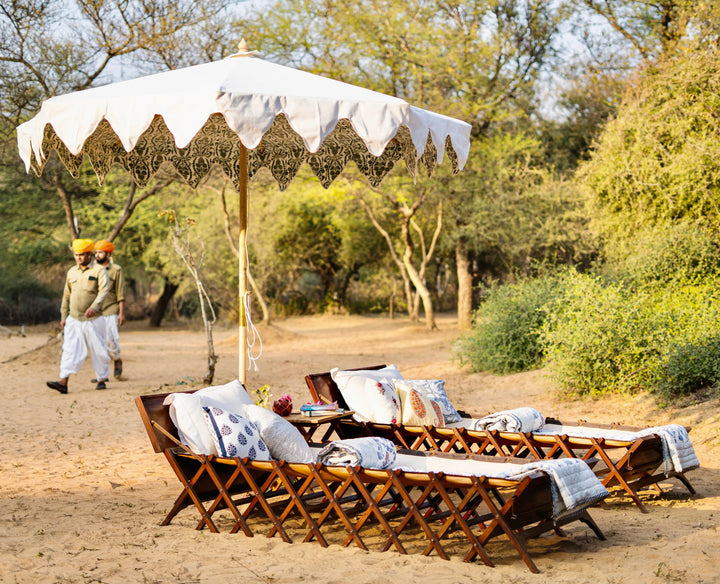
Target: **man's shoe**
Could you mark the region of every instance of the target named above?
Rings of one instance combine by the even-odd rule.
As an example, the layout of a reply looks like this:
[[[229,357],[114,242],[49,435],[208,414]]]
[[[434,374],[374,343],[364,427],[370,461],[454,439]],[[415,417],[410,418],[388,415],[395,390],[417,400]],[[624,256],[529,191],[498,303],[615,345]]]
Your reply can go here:
[[[96,385],[96,389],[98,390],[102,390],[106,389],[106,385],[105,381],[98,381]]]
[[[67,385],[62,384],[56,381],[47,381],[46,384],[49,388],[53,389],[63,394],[67,394],[68,390]]]
[[[119,359],[114,361],[114,378],[119,379],[122,374],[122,361],[123,360]]]

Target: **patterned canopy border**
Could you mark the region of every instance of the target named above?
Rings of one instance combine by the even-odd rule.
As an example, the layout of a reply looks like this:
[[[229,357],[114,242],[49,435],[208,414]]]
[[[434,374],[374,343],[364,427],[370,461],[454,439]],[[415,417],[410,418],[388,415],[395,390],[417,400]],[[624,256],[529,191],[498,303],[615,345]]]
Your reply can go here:
[[[58,137],[51,124],[45,124],[42,148],[42,163],[32,154],[31,166],[37,175],[41,174],[50,154],[55,150],[73,177],[77,179],[84,156],[88,156],[102,185],[112,165],[120,164],[140,187],[146,186],[164,163],[169,163],[187,182],[191,187],[196,188],[214,165],[218,165],[233,182],[236,189],[240,188],[239,166],[240,138],[228,127],[223,116],[217,113],[211,115],[186,148],[178,148],[162,117],[157,115],[130,152],[126,152],[119,138],[109,123],[104,119],[85,142],[82,149],[77,155],[73,155]],[[307,163],[323,187],[327,188],[343,170],[348,162],[352,161],[373,186],[377,186],[401,158],[411,175],[415,176],[418,166],[423,166],[431,175],[437,166],[437,151],[429,132],[425,150],[419,159],[408,128],[402,125],[380,156],[372,155],[347,119],[341,119],[331,134],[326,138],[317,152],[311,153],[305,148],[302,138],[292,129],[285,116],[279,114],[257,148],[248,151],[248,178],[252,178],[262,166],[268,169],[281,190],[285,190],[303,164]],[[448,135],[445,146],[454,174],[459,172],[458,158]]]

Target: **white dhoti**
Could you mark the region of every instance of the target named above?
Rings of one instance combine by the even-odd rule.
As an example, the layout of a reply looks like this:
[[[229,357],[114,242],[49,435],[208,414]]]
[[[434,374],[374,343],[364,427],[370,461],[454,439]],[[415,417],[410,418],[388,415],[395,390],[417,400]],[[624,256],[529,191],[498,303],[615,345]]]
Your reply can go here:
[[[86,321],[79,321],[68,315],[65,321],[63,347],[60,368],[60,378],[66,378],[70,375],[78,373],[81,369],[89,352],[92,365],[98,380],[104,380],[109,378],[109,371],[110,358],[106,347],[105,324],[101,317]]]
[[[121,351],[119,339],[119,332],[117,322],[118,317],[115,313],[111,315],[103,316],[99,317],[105,322],[105,331],[107,344],[107,348],[110,358],[114,360],[119,360],[121,357]]]

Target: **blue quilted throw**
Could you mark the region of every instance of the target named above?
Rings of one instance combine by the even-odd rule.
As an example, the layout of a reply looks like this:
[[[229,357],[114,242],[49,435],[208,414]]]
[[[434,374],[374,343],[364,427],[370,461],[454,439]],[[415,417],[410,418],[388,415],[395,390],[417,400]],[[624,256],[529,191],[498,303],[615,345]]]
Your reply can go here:
[[[684,426],[676,424],[669,424],[669,425],[647,428],[637,434],[641,435],[656,434],[660,436],[662,440],[665,465],[665,474],[668,475],[673,472],[684,472],[699,467],[699,463],[687,431]]]
[[[551,476],[554,518],[558,519],[566,515],[579,511],[600,501],[610,494],[584,460],[571,458],[542,460],[533,463],[521,465],[521,472],[511,477],[518,479],[532,471],[541,471]]]
[[[533,408],[527,407],[515,408],[517,409],[506,410],[494,413],[474,421],[474,429],[483,430],[494,430],[512,432],[533,432],[542,429],[545,423],[545,419],[542,413]]]
[[[364,468],[385,469],[390,467],[396,460],[396,452],[395,445],[388,439],[377,437],[362,437],[357,438],[333,441],[322,447],[318,454],[317,462],[332,466],[360,466]]]

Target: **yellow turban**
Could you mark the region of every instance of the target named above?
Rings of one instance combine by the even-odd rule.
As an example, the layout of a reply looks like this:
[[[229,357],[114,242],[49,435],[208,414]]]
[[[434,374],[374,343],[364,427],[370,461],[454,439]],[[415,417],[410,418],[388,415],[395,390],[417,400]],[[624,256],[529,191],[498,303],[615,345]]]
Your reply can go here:
[[[105,252],[109,254],[114,251],[114,244],[106,240],[100,240],[94,243],[94,251],[101,251]]]
[[[93,241],[89,239],[75,239],[72,243],[72,248],[75,253],[85,253],[93,251]]]

